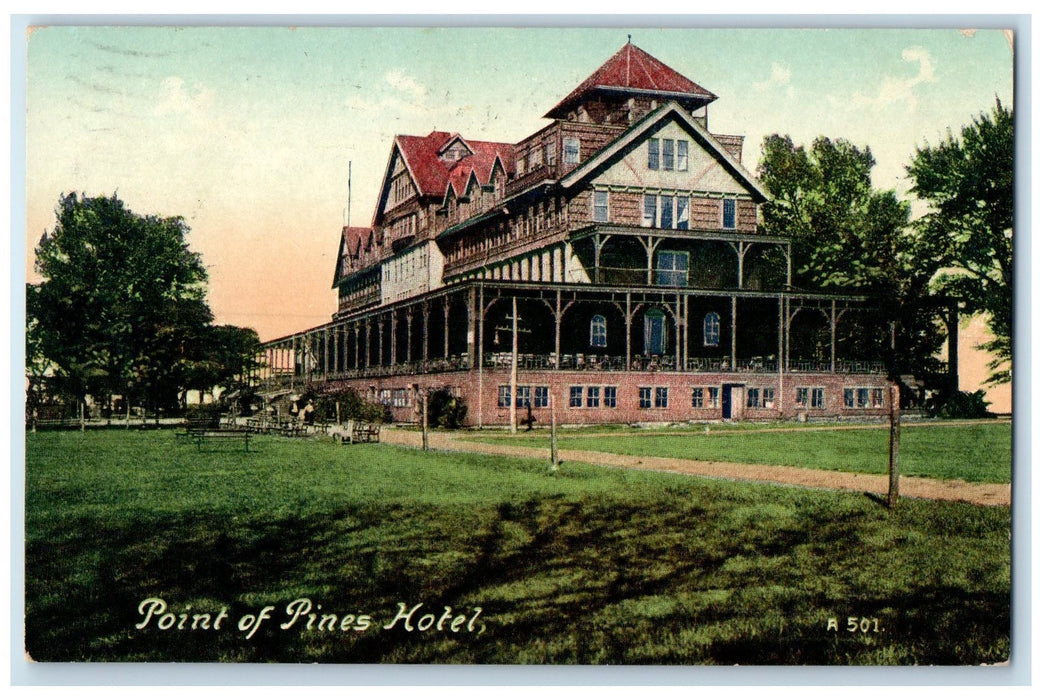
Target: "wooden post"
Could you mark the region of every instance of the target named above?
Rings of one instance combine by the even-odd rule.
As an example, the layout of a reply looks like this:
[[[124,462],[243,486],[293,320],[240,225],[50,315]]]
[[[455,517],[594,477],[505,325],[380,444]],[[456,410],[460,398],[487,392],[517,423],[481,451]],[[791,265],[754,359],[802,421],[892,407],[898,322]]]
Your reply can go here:
[[[338,400],[335,405],[336,407],[336,420],[338,425],[342,424],[341,423],[341,416],[340,403]]]
[[[80,428],[81,432],[85,432],[85,398],[82,398],[79,405],[80,411]]]
[[[517,298],[515,294],[512,298],[512,359],[510,381],[510,409],[509,414],[511,423],[510,432],[514,435],[517,431],[517,381],[518,359],[518,323]]]
[[[428,433],[428,396],[426,393],[421,397],[422,407],[422,448],[425,452],[429,450]]]
[[[896,506],[899,498],[899,453],[900,431],[900,390],[898,384],[891,384],[890,389],[890,421],[889,444],[889,463],[888,467],[889,481],[889,488],[887,502],[888,509]]]
[[[556,419],[555,400],[553,393],[549,395],[551,418],[551,427],[550,431],[551,439],[551,444],[550,448],[551,456],[551,464],[550,466],[551,472],[556,472],[558,466],[557,441]]]

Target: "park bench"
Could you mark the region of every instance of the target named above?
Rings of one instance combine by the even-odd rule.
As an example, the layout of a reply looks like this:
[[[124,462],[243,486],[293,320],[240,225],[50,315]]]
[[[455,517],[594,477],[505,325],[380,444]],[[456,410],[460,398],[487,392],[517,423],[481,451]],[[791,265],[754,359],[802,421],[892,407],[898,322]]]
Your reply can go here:
[[[376,424],[357,423],[350,419],[344,426],[332,426],[329,433],[333,436],[334,441],[344,444],[352,444],[358,442],[379,442],[380,434],[380,426]]]
[[[202,448],[202,443],[214,440],[237,439],[241,438],[244,442],[245,451],[249,452],[249,445],[250,431],[236,426],[222,427],[218,419],[206,418],[190,418],[185,421],[184,432],[177,433],[178,437],[185,437],[195,442],[198,449]]]

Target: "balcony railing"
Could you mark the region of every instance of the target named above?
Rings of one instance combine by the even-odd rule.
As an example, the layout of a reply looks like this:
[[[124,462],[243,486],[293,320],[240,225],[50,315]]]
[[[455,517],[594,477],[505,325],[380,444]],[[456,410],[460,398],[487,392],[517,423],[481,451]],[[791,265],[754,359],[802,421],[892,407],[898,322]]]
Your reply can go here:
[[[524,371],[553,370],[601,372],[647,372],[728,373],[742,374],[757,373],[769,374],[778,372],[778,363],[774,356],[739,358],[733,364],[729,357],[689,358],[684,368],[679,368],[673,355],[644,356],[638,355],[631,357],[628,368],[625,356],[575,353],[561,354],[559,364],[555,354],[518,353],[518,369]],[[320,369],[312,370],[308,376],[295,375],[295,381],[322,381],[463,371],[473,369],[466,353],[449,357],[389,365],[374,365],[369,367],[324,373]],[[885,364],[877,361],[836,360],[835,374],[885,374]],[[828,374],[832,372],[829,361],[813,360],[790,360],[787,373]],[[512,363],[511,352],[497,352],[484,354],[483,368],[487,370],[510,370]],[[277,383],[290,383],[291,377],[287,373],[272,380]]]

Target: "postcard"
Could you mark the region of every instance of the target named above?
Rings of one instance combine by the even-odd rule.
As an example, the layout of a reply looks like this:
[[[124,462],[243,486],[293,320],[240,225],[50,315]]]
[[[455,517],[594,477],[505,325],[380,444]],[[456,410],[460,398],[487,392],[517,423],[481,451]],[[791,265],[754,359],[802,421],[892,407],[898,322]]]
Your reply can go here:
[[[26,38],[25,654],[35,665],[56,662],[168,662],[679,667],[1004,667],[1011,660],[1012,351],[1015,33],[1012,28],[528,27],[113,26],[31,26]]]

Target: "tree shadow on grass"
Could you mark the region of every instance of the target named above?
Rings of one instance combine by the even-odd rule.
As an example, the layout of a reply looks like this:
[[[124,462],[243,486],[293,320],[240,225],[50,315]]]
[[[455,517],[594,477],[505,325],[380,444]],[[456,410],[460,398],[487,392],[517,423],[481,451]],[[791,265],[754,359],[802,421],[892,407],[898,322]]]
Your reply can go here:
[[[305,661],[353,663],[693,663],[726,664],[970,663],[998,661],[1008,647],[1009,591],[965,589],[935,581],[902,590],[870,590],[844,577],[845,568],[860,565],[862,530],[873,524],[855,508],[842,513],[810,510],[793,522],[754,521],[735,529],[720,526],[727,503],[694,505],[683,498],[596,500],[551,497],[473,507],[465,516],[434,506],[352,506],[319,515],[220,520],[198,514],[128,522],[119,528],[85,520],[67,523],[63,541],[30,540],[27,546],[27,651],[36,660]],[[229,610],[223,630],[136,629],[140,600],[161,596],[175,613],[192,603],[194,612]],[[279,629],[287,602],[305,596],[328,613],[373,616],[366,631]],[[422,614],[441,616],[446,605],[469,619],[480,606],[484,631],[405,630],[402,622],[385,631],[400,606],[423,603]],[[826,630],[826,615],[855,614],[883,619],[884,632],[868,635]],[[276,608],[249,641],[236,625],[241,616],[257,613],[264,604]]]

